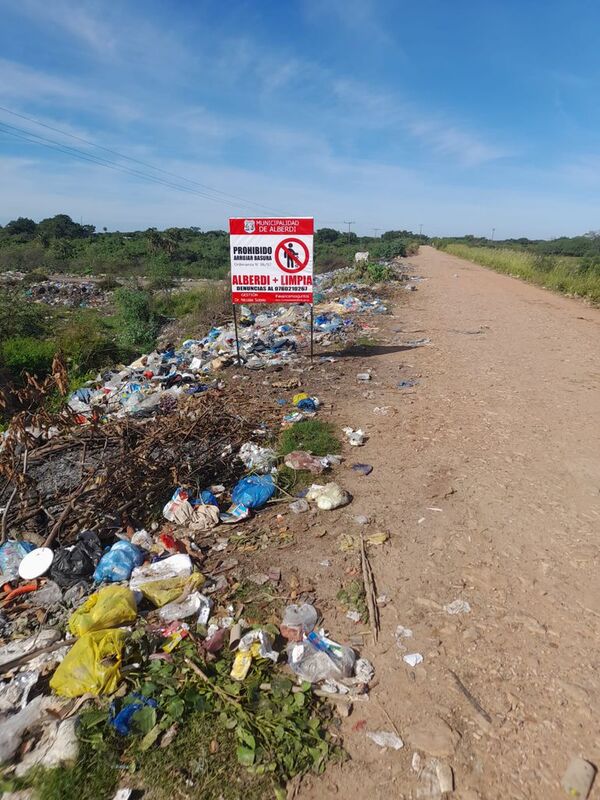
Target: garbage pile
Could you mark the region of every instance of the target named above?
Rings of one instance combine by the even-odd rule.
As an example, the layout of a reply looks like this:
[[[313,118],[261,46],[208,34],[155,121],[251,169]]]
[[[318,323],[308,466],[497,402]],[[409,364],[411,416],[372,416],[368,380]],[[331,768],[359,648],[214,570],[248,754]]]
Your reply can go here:
[[[256,429],[250,421],[256,401],[243,395],[241,387],[233,386],[226,397],[217,389],[180,399],[176,406],[165,411],[157,410],[152,417],[115,419],[99,424],[79,425],[76,420],[54,415],[32,425],[25,414],[13,418],[0,451],[0,476],[4,487],[0,493],[2,535],[15,533],[36,543],[70,542],[80,530],[91,529],[109,537],[124,515],[143,526],[156,518],[175,485],[188,487],[195,494],[212,484],[231,485],[244,472],[244,465],[236,454]],[[262,436],[278,412],[261,407]]]
[[[316,456],[299,448],[281,457],[266,443],[273,431],[319,414],[319,398],[303,390],[283,399],[294,411],[281,417],[281,403],[253,396],[233,380],[227,388],[209,376],[234,360],[233,326],[212,329],[206,337],[149,354],[71,394],[65,410],[51,414],[40,401],[56,388],[65,395],[68,379],[58,360],[44,384],[30,379],[20,398],[25,410],[13,417],[0,446],[0,763],[19,776],[35,765],[53,766],[76,758],[79,730],[114,730],[124,741],[135,736],[141,750],[170,744],[186,716],[201,708],[227,718],[238,739],[237,758],[242,766],[259,767],[281,785],[298,773],[321,768],[334,747],[317,712],[317,697],[341,698],[345,703],[366,693],[375,673],[371,664],[327,632],[309,596],[283,608],[279,621],[251,619],[236,594],[245,578],[231,554],[231,529],[277,500],[279,466],[321,475],[340,462],[338,455]],[[257,314],[243,307],[240,330],[242,360],[247,367],[277,366],[294,358],[309,336],[308,310],[293,308]],[[354,322],[349,315],[379,308],[379,302],[342,294],[335,300],[341,310],[326,310],[315,318],[320,343],[344,337]],[[313,484],[289,499],[290,512],[329,511],[347,505],[353,499],[336,481]],[[281,570],[271,570],[264,580],[278,584],[282,579]],[[353,437],[363,442],[365,433],[349,429]],[[363,574],[369,572],[363,543]],[[273,756],[284,741],[285,755]]]
[[[172,345],[140,357],[126,367],[106,372],[73,393],[69,400],[70,407],[79,417],[81,422],[129,416],[150,416],[166,404],[174,405],[179,397],[201,393],[220,385],[216,373],[237,362],[234,325],[230,323],[210,330],[203,339],[187,339],[177,348]],[[249,308],[242,306],[239,328],[240,358],[246,368],[280,367],[293,361],[301,349],[307,350],[310,336],[310,312],[298,306],[268,310],[255,315]],[[341,295],[337,301],[322,307],[314,319],[315,341],[321,347],[347,339],[356,323],[350,314],[385,311],[385,306],[380,299],[360,299],[351,295]]]
[[[99,287],[93,282],[83,282],[47,280],[29,286],[25,292],[25,296],[33,302],[42,303],[53,306],[71,308],[98,308],[107,304],[109,299],[107,292]]]

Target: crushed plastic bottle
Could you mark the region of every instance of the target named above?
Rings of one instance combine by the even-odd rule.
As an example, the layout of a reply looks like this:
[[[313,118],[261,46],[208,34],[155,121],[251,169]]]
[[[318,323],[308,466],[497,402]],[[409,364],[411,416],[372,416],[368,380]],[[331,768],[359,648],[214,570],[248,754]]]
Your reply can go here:
[[[339,644],[313,631],[301,642],[288,644],[288,662],[292,670],[303,680],[314,683],[329,679],[347,678],[352,676],[355,659],[354,651],[350,648]]]
[[[318,616],[316,609],[308,603],[300,605],[292,604],[287,606],[285,610],[280,628],[281,634],[287,639],[291,641],[298,642],[302,640],[304,634],[310,633],[314,628],[317,622]]]

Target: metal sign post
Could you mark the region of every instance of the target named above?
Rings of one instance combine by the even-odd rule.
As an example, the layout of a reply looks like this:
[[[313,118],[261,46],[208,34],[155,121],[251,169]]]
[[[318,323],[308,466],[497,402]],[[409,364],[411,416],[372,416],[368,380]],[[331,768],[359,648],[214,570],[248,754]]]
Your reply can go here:
[[[232,304],[233,312],[233,316],[235,336],[237,357],[238,366],[242,366],[239,343],[238,329],[237,320],[237,308],[235,304]]]
[[[311,303],[310,310],[310,359],[312,364],[313,359],[314,349],[314,305],[315,304]]]

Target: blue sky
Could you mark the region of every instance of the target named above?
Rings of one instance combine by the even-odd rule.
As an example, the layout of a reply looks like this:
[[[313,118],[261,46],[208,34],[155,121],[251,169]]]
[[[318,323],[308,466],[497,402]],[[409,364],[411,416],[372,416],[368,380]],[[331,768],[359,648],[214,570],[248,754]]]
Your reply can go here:
[[[338,227],[349,219],[360,234],[374,228],[411,228],[433,234],[471,233],[481,235],[547,237],[600,228],[600,108],[597,102],[600,74],[596,32],[600,24],[600,7],[596,2],[539,0],[422,0],[418,3],[395,0],[227,0],[156,0],[111,2],[95,0],[0,0],[0,105],[177,175],[152,174],[195,191],[180,192],[0,133],[0,224],[21,214],[38,218],[63,211],[97,226],[123,230],[178,225],[224,228],[229,215],[280,213],[315,216],[317,225]],[[118,161],[117,157],[0,111],[0,123],[27,129],[88,154]],[[188,179],[228,194],[218,203],[196,193],[205,191]],[[123,167],[148,173],[149,168],[119,160]]]

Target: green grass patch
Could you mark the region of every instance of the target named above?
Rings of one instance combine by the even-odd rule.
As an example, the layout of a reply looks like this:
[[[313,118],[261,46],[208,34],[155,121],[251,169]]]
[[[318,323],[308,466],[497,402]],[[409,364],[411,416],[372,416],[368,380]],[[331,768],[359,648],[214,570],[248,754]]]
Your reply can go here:
[[[301,450],[309,452],[316,456],[324,456],[328,454],[338,454],[341,450],[341,443],[335,432],[334,427],[329,423],[314,419],[308,419],[297,423],[282,431],[279,444],[280,454],[285,455],[295,450]]]
[[[134,714],[129,735],[119,736],[109,722],[109,701],[102,699],[100,707],[89,706],[81,715],[77,733],[82,745],[75,765],[46,771],[34,770],[22,779],[0,783],[3,790],[31,787],[40,800],[111,800],[118,784],[142,791],[148,800],[236,800],[243,796],[249,800],[272,797],[285,798],[285,783],[296,775],[311,771],[320,774],[329,758],[342,756],[326,732],[326,707],[315,698],[309,683],[293,691],[293,682],[267,659],[255,658],[243,683],[230,678],[233,655],[226,647],[212,663],[201,659],[197,643],[187,638],[173,653],[173,662],[148,659],[160,642],[141,625],[128,639],[123,659],[131,668],[126,677],[129,695],[115,701],[118,710],[143,696],[156,700],[156,707],[145,706]],[[267,603],[270,595],[263,587],[241,587],[240,596],[251,602],[250,592],[263,594]],[[165,735],[171,740],[162,746]],[[260,612],[263,622],[267,612]]]
[[[564,293],[586,297],[595,302],[600,302],[600,265],[591,264],[589,260],[572,257],[551,255],[515,250],[508,248],[477,247],[461,244],[447,244],[442,248],[448,253],[503,273],[520,277],[535,284]]]

